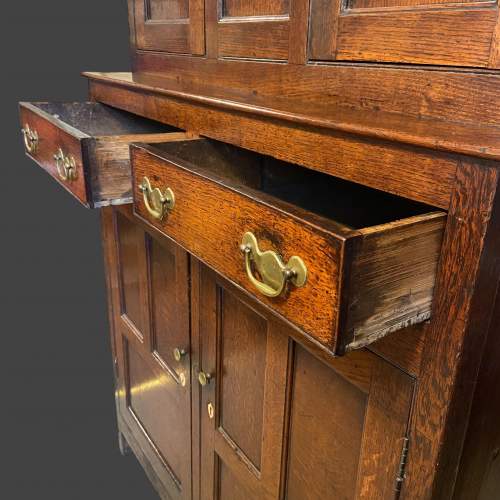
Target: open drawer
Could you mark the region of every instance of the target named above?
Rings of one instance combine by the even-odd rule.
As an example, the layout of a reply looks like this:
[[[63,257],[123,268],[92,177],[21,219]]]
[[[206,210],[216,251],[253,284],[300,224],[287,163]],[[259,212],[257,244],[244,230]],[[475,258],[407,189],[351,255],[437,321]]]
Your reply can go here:
[[[89,207],[97,207],[113,204],[131,203],[131,179],[129,149],[129,144],[134,141],[161,142],[186,138],[185,134],[178,132],[174,128],[122,111],[97,103],[90,102],[78,103],[29,103],[21,102],[20,107],[20,116],[26,153],[51,175],[83,204]]]
[[[337,355],[364,346],[389,333],[428,319],[430,315],[434,283],[446,214],[420,204],[224,144],[204,139],[154,145],[132,145],[131,152],[134,186],[134,209],[137,215],[174,240],[208,265],[257,298],[271,309]]]

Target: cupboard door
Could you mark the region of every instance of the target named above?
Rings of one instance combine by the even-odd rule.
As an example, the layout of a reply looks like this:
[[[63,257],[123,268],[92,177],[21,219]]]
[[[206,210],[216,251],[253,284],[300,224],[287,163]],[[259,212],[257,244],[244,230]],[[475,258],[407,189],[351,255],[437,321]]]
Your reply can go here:
[[[321,361],[293,340],[294,330],[276,319],[266,310],[205,267],[193,266],[194,295],[199,303],[199,313],[193,324],[199,331],[202,373],[210,375],[209,381],[202,389],[200,417],[201,441],[201,498],[205,500],[274,500],[285,498],[290,500],[345,499],[394,499],[401,453],[404,446],[414,385],[411,377],[366,351],[357,351],[336,360]]]
[[[308,0],[209,0],[207,6],[212,25],[210,31],[209,43],[214,44],[210,57],[279,60],[287,60],[298,63],[305,62],[305,57],[307,38],[307,26]]]
[[[138,49],[143,50],[161,51],[182,54],[203,55],[205,51],[204,32],[204,0],[134,0],[134,4],[136,44]]]
[[[310,27],[310,58],[317,60],[366,61],[419,64],[490,67],[498,67],[498,44],[495,34],[498,30],[498,3],[493,0],[346,0],[312,0]]]
[[[190,354],[188,268],[188,256],[182,249],[166,239],[156,240],[133,218],[129,207],[121,210],[111,209],[102,220],[109,231],[104,242],[112,255],[108,262],[115,269],[108,269],[113,284],[113,308],[114,340],[117,363],[117,401],[119,417],[123,422],[171,499],[191,499],[191,441]]]

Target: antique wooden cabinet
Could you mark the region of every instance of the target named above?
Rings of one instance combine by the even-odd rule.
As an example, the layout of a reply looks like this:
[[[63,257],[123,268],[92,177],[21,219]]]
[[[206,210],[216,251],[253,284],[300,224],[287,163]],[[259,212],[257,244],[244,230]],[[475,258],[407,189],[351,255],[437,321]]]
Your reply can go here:
[[[129,0],[133,73],[89,73],[88,103],[20,103],[25,151],[84,206],[101,210],[120,448],[135,453],[162,499],[274,500],[401,499],[495,499],[500,497],[500,226],[500,57],[500,17],[495,1],[332,0]]]

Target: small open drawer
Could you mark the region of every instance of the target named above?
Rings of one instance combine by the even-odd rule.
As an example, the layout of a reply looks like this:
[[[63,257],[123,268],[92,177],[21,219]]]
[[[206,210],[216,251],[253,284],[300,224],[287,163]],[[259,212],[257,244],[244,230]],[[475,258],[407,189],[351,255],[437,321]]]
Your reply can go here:
[[[21,102],[20,107],[20,116],[25,147],[27,154],[49,173],[84,205],[90,207],[97,207],[113,204],[123,204],[132,202],[129,145],[132,141],[163,142],[185,138],[185,134],[177,132],[171,127],[122,111],[97,103],[90,102],[78,103],[29,103]]]
[[[389,333],[429,319],[435,278],[446,214],[417,203],[207,139],[157,145],[132,145],[131,152],[134,186],[134,210],[138,216],[173,239],[212,268],[258,298],[261,302],[337,355],[364,346]]]

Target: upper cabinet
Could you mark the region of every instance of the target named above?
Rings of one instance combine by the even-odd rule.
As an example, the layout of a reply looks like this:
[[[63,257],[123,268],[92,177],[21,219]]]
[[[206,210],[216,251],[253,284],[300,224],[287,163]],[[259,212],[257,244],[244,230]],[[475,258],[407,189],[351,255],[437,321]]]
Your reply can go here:
[[[362,61],[439,65],[487,67],[497,68],[500,63],[497,39],[500,35],[500,25],[498,19],[498,6],[496,1],[483,0],[311,0],[309,57],[313,60]]]
[[[144,50],[159,51],[180,54],[203,55],[205,51],[204,22],[204,0],[135,0],[133,4],[134,8],[136,43],[137,49]]]
[[[500,68],[500,27],[498,1],[494,0],[129,0],[134,20],[136,48],[141,51],[151,51],[187,55],[205,55],[211,59],[231,59],[285,62],[296,64],[319,61],[368,62],[492,68]]]
[[[300,63],[305,61],[305,50],[307,42],[307,24],[308,0],[207,0],[208,37],[209,55],[213,57],[226,58],[242,58],[246,59],[288,61]]]

